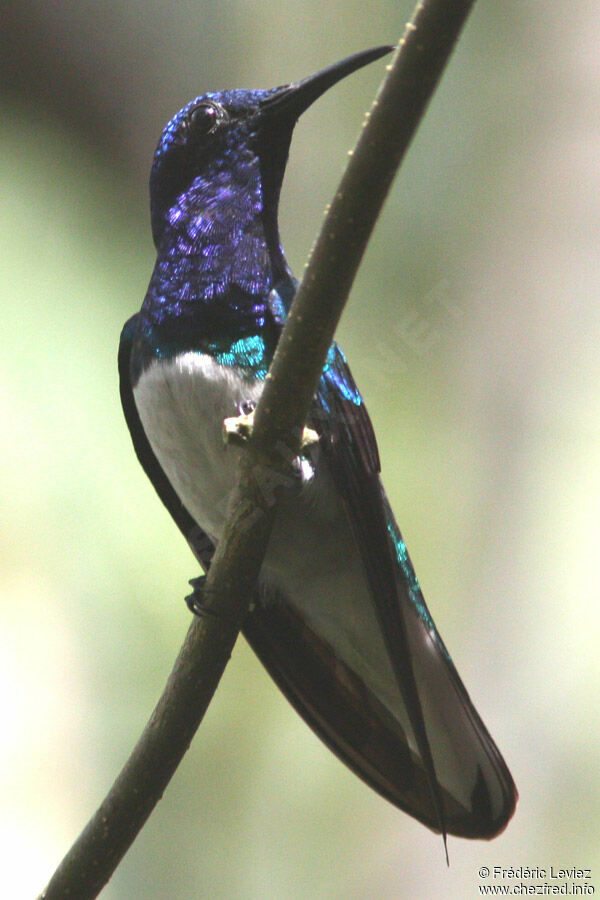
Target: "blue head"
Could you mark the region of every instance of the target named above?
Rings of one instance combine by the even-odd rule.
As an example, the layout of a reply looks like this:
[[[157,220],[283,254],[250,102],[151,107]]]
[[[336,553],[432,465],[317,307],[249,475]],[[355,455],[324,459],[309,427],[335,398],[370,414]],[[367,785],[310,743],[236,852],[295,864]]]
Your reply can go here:
[[[393,49],[381,46],[355,55],[297,83],[268,90],[234,90],[202,95],[183,107],[164,129],[156,150],[150,180],[152,232],[159,256],[142,310],[142,319],[148,328],[185,330],[187,340],[191,340],[191,330],[218,335],[234,327],[237,332],[251,332],[263,326],[268,296],[274,284],[291,278],[279,240],[277,217],[278,202],[293,129],[298,117],[328,88],[347,75]]]
[[[231,204],[234,191],[257,193],[255,199],[267,219],[275,214],[293,129],[298,117],[326,90],[347,75],[390,51],[391,47],[380,47],[351,56],[300,82],[268,90],[235,90],[204,94],[182,108],[165,127],[156,149],[150,181],[152,227],[155,244],[159,248],[165,232],[179,223],[182,214],[210,213],[217,206]]]

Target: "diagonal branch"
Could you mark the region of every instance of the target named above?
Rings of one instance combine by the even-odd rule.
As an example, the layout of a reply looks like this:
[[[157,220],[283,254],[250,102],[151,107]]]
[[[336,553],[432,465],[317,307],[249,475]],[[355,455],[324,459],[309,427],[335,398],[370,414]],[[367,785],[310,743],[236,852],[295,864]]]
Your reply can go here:
[[[366,123],[317,240],[284,329],[254,417],[254,430],[241,461],[239,482],[232,499],[228,521],[216,551],[204,588],[209,613],[193,620],[164,691],[131,756],[103,802],[56,871],[39,900],[91,900],[101,891],[159,800],[199,726],[229,658],[257,582],[276,510],[261,488],[261,474],[267,469],[289,474],[289,459],[299,452],[301,435],[327,352],[365,248],[397,168],[413,136],[474,0],[423,0],[418,4]]]

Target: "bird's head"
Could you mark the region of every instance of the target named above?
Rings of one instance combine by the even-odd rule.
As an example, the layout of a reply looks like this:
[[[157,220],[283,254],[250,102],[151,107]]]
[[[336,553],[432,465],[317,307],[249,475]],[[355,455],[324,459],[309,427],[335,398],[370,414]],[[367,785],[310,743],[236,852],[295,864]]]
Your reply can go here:
[[[178,201],[196,182],[204,183],[216,202],[222,202],[231,186],[231,172],[253,169],[259,172],[264,208],[271,208],[275,216],[293,129],[300,115],[329,88],[349,74],[391,51],[393,47],[383,46],[358,53],[298,82],[268,90],[234,90],[204,94],[190,102],[175,115],[163,130],[155,153],[150,180],[152,229],[155,243],[158,248],[165,225]]]

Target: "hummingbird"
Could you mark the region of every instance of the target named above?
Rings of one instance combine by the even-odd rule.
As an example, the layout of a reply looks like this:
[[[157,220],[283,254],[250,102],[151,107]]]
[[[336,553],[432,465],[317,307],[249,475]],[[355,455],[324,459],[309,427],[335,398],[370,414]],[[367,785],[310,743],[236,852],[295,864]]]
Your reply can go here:
[[[292,705],[330,749],[373,789],[438,834],[490,839],[502,831],[515,810],[517,791],[505,762],[472,703],[430,615],[380,477],[380,464],[373,426],[341,348],[331,344],[307,424],[312,436],[295,461],[293,486],[278,493],[275,521],[253,601],[242,625],[242,633]],[[120,393],[124,412],[138,459],[205,572],[221,536],[243,444],[223,441],[223,423],[250,417],[259,399],[275,348],[297,287],[279,237],[278,204],[293,131],[300,114],[336,82],[394,49],[386,46],[360,52],[297,82],[266,90],[229,90],[207,93],[186,104],[165,126],[156,149],[150,176],[151,226],[157,257],[141,310],[124,325],[119,348]],[[189,606],[201,613],[201,581],[197,579]]]

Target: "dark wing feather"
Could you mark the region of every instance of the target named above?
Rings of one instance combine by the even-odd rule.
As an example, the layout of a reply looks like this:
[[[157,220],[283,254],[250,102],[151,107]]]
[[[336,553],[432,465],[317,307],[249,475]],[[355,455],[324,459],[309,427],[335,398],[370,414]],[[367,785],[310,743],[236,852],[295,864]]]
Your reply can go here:
[[[312,632],[286,603],[255,603],[243,627],[245,636],[271,675],[292,704],[314,730],[352,769],[391,801],[398,803],[396,784],[402,783],[404,792],[420,792],[413,785],[422,775],[412,762],[405,735],[398,733],[399,725],[344,664],[334,658],[331,649]],[[130,363],[137,319],[135,315],[125,324],[121,336],[118,359],[121,401],[137,457],[160,497],[206,571],[215,548],[183,505],[170,483],[149,444],[137,411],[131,384]],[[364,449],[372,464],[378,465],[377,457],[370,456],[371,440],[364,433]],[[436,828],[437,818],[431,811],[424,820],[432,828]]]
[[[437,782],[431,792],[432,767],[423,764],[423,753],[415,754],[401,726],[378,699],[285,602],[255,603],[242,629],[245,636],[284,694],[325,743],[355,772],[382,795],[436,831],[440,829],[440,806],[448,832],[468,837],[491,837],[502,828],[512,813],[516,799],[514,785],[499,754],[476,713],[449,659],[444,661],[472,725],[494,758],[506,795],[503,815],[491,817],[488,786],[483,775],[478,779],[470,804],[462,803]],[[325,450],[356,527],[356,536],[375,596],[387,598],[380,620],[393,656],[407,636],[398,610],[408,598],[391,597],[384,583],[395,566],[386,519],[388,512],[384,495],[377,492],[379,463],[376,445],[369,419],[341,353],[335,348],[331,351],[314,410],[314,424],[323,436]],[[119,350],[120,391],[124,411],[138,459],[202,566],[207,569],[215,549],[212,543],[179,500],[150,447],[138,415],[131,386],[130,361],[137,317],[131,318],[124,327]],[[419,731],[420,698],[402,660],[396,677],[410,681],[408,705],[418,706],[414,727]],[[411,649],[404,655],[411,662]]]
[[[294,708],[321,739],[352,771],[382,796],[435,831],[440,830],[437,812],[431,800],[427,778],[421,760],[410,750],[407,738],[399,722],[355,674],[307,624],[283,598],[270,598],[268,604],[258,604],[246,621],[243,632],[265,667]],[[440,792],[447,820],[453,824],[452,833],[467,837],[480,836],[459,828],[458,823],[466,821],[469,812],[442,788]]]
[[[376,612],[408,714],[428,790],[424,791],[410,812],[421,820],[431,819],[432,799],[437,813],[437,826],[451,833],[474,837],[492,837],[504,828],[514,810],[517,794],[512,778],[500,754],[472,704],[427,609],[403,541],[379,478],[375,437],[368,416],[342,352],[334,344],[317,395],[322,444],[339,492],[344,499],[370,586]],[[449,786],[462,778],[470,787],[452,791]],[[448,804],[448,793],[453,793],[455,804]]]
[[[365,406],[340,348],[334,343],[330,349],[317,396],[316,411],[323,411],[320,433],[334,479],[347,506],[353,531],[365,565],[372,594],[376,601],[376,613],[408,715],[429,787],[429,798],[433,804],[437,826],[445,837],[446,831],[444,806],[437,778],[412,664],[412,656],[401,605],[398,601],[397,564],[390,557],[385,513],[381,503],[379,475],[380,464],[375,435]]]

